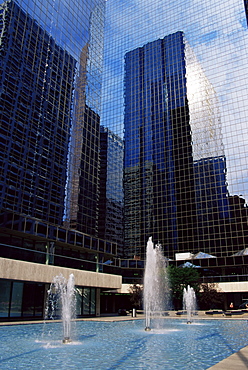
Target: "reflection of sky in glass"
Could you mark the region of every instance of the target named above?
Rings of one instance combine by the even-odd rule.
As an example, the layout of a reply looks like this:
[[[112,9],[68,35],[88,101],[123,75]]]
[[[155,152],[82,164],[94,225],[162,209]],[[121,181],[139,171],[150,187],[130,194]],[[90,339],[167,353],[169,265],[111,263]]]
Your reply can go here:
[[[119,135],[123,135],[123,89],[124,57],[125,53],[152,41],[178,31],[183,31],[186,39],[193,51],[201,67],[204,74],[216,93],[225,154],[227,159],[227,173],[228,187],[230,194],[241,194],[248,199],[248,149],[247,144],[248,134],[246,97],[248,92],[247,69],[247,58],[248,36],[243,0],[230,0],[224,1],[218,0],[210,0],[203,2],[198,0],[182,1],[175,0],[168,2],[160,0],[108,0],[107,2],[105,46],[105,71],[103,83],[103,119],[102,124],[109,127]]]
[[[80,51],[85,44],[85,43],[89,41],[89,23],[91,11],[92,10],[90,6],[85,6],[80,2],[74,2],[62,0],[54,0],[38,1],[22,0],[18,2],[24,10],[25,10],[39,22],[41,26],[45,28],[61,46],[68,50],[73,55],[79,56]]]
[[[87,77],[86,96],[86,102],[95,112],[99,113],[100,109],[101,76],[102,56],[102,46],[103,10],[103,0],[92,0],[87,3],[82,1],[48,0],[45,1],[39,0],[32,1],[28,0],[19,0],[19,4],[26,12],[32,16],[39,25],[48,32],[56,42],[78,61],[79,61],[83,51],[87,49]]]
[[[83,138],[82,134],[87,115],[92,111],[95,120],[99,119],[94,114],[99,115],[101,104],[101,86],[102,64],[103,35],[105,0],[98,0],[80,1],[72,0],[68,1],[64,0],[16,0],[21,8],[33,18],[40,28],[45,30],[55,44],[58,45],[76,60],[76,64],[75,73],[72,80],[73,86],[70,105],[71,113],[70,131],[71,135],[69,146],[68,163],[68,175],[66,189],[66,209],[65,214],[69,217],[70,211],[78,208],[78,196],[79,172],[82,150]],[[53,49],[48,45],[47,49],[53,59]],[[66,60],[60,63],[58,70],[66,64]],[[55,106],[61,104],[59,99],[54,101]],[[42,83],[47,84],[45,78]]]

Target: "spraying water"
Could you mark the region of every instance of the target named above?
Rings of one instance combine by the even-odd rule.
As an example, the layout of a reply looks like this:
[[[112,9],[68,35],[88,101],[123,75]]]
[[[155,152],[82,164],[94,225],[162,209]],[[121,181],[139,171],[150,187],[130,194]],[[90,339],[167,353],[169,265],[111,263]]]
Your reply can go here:
[[[166,268],[166,262],[160,245],[156,245],[155,248],[151,237],[150,237],[147,244],[146,257],[146,263],[144,279],[144,298],[145,320],[145,331],[151,330],[151,321],[153,322],[153,326],[157,328],[160,326],[163,320],[161,320],[165,310],[168,309],[169,299],[169,287]]]
[[[192,318],[195,312],[196,308],[196,297],[194,289],[188,285],[187,288],[188,289],[184,288],[183,295],[183,309],[186,310],[187,314],[187,322],[189,325],[192,321]]]
[[[48,292],[48,303],[46,313],[46,317],[52,319],[57,315],[57,311],[61,311],[61,315],[62,320],[63,324],[63,343],[67,343],[71,342],[71,321],[75,314],[75,290],[74,275],[70,274],[68,281],[61,275],[54,277]],[[60,309],[58,306],[60,306],[61,310]]]

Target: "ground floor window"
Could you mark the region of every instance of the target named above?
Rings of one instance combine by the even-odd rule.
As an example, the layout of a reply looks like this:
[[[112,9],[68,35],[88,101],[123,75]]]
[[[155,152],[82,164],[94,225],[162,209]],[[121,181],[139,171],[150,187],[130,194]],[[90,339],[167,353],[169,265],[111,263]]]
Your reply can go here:
[[[8,317],[9,315],[9,308],[10,298],[11,286],[11,282],[6,280],[0,280],[0,317]]]
[[[79,316],[92,316],[96,315],[96,288],[89,288],[77,287],[76,290],[77,303],[76,306],[76,315]]]
[[[8,318],[12,319],[17,318],[44,318],[47,291],[50,285],[42,283],[25,282],[6,280],[2,279],[0,282],[0,319]],[[85,316],[96,316],[96,288],[80,287],[76,287],[76,317]],[[58,309],[58,316],[62,312]]]
[[[5,318],[32,317],[42,317],[43,315],[44,296],[45,290],[45,285],[43,284],[27,282],[22,282],[6,280],[0,280],[0,317]]]

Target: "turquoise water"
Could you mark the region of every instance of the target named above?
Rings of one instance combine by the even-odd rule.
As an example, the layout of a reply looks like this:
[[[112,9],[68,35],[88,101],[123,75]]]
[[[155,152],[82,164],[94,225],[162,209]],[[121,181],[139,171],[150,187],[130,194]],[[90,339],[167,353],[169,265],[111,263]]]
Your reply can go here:
[[[61,323],[38,324],[6,326],[0,327],[1,342],[0,347],[0,369],[18,369],[33,370],[44,369],[48,370],[77,369],[89,370],[140,369],[197,370],[206,369],[245,346],[248,345],[248,322],[244,320],[204,320],[187,325],[185,320],[174,319],[165,319],[165,329],[144,332],[144,320],[136,320],[110,323],[81,321],[76,323],[71,344],[62,344]]]

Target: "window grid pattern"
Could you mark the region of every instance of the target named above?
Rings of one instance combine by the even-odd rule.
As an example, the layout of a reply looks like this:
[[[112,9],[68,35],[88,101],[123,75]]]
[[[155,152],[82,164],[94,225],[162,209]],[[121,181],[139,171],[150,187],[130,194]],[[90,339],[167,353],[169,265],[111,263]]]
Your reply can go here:
[[[2,17],[3,27],[2,41],[1,45],[3,56],[1,60],[2,68],[1,85],[2,89],[1,100],[1,120],[4,124],[1,128],[1,134],[3,139],[1,151],[3,157],[1,173],[3,179],[1,197],[1,207],[54,223],[62,223],[64,198],[67,155],[70,127],[70,114],[76,61],[67,52],[57,45],[51,37],[29,16],[13,3],[7,3],[3,7]]]
[[[248,183],[247,178],[247,106],[246,102],[247,90],[246,70],[247,50],[247,1],[232,2],[210,1],[185,5],[182,1],[163,2],[149,0],[144,4],[109,0],[107,3],[102,108],[102,123],[125,140],[124,178],[124,233],[125,255],[131,258],[135,255],[144,258],[147,240],[150,235],[154,241],[162,243],[166,256],[175,259],[175,253],[186,252],[197,253],[201,251],[220,257],[245,252],[248,237],[247,216]]]

